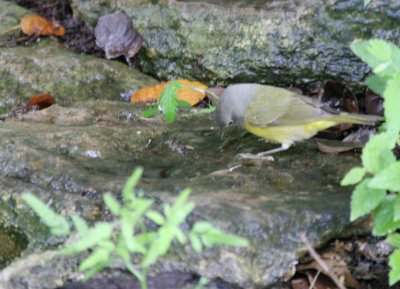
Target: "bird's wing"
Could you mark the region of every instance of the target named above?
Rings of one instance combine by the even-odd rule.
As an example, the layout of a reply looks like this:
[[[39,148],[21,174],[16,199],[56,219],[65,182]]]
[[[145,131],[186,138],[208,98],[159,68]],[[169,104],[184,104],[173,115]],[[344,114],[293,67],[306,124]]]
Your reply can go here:
[[[291,101],[288,109],[285,114],[280,117],[274,124],[277,125],[296,125],[310,122],[319,120],[328,117],[332,115],[317,104],[313,103],[310,99],[304,96],[298,95],[294,95]]]
[[[244,120],[249,123],[256,126],[264,126],[271,125],[284,115],[286,114],[290,106],[291,98],[291,92],[283,89],[270,86],[263,86],[253,92],[252,100],[250,104],[247,108],[244,115]]]
[[[333,115],[323,108],[321,103],[314,102],[309,98],[305,96],[297,94],[285,89],[269,86],[264,86],[258,89],[253,95],[253,98],[251,103],[246,110],[244,117],[245,121],[256,126],[296,125],[314,121]]]

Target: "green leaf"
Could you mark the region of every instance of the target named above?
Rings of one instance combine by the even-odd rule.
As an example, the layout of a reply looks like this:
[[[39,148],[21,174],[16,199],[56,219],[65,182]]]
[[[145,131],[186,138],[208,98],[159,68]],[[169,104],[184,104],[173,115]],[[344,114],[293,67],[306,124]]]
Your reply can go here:
[[[156,114],[157,114],[159,110],[157,105],[156,105],[151,108],[143,112],[143,116],[146,118],[148,118],[152,117]]]
[[[90,229],[87,234],[74,243],[65,248],[61,250],[61,253],[68,254],[80,252],[93,247],[99,243],[100,241],[109,239],[112,234],[113,226],[109,223],[100,222],[95,225],[95,227]]]
[[[369,65],[378,76],[383,77],[390,77],[398,71],[400,67],[400,51],[398,47],[391,43],[383,40],[377,39],[372,39],[365,41],[359,41],[353,42],[350,46],[351,50],[360,58]]]
[[[391,286],[393,285],[400,280],[400,250],[396,250],[390,255],[389,260],[389,264],[391,268],[391,270],[389,274],[389,285]]]
[[[91,278],[95,275],[101,271],[111,263],[111,261],[107,262],[101,263],[98,264],[94,267],[88,270],[86,270],[84,278],[84,280],[87,280]]]
[[[171,207],[170,204],[166,203],[164,203],[163,207],[163,211],[164,215],[168,218],[168,215],[169,217],[171,211]]]
[[[78,233],[82,236],[86,234],[88,234],[87,233],[89,229],[87,224],[85,220],[79,216],[77,215],[72,215],[71,218]]]
[[[183,205],[187,200],[191,192],[191,190],[187,188],[186,187],[180,194],[178,198],[174,204],[173,208],[176,209],[178,209],[182,207]]]
[[[129,211],[125,210],[121,210],[121,235],[126,245],[126,246],[130,252],[137,252],[137,247],[136,240],[134,234],[135,233],[134,228],[136,224],[136,221]]]
[[[158,232],[159,234],[157,241],[159,249],[159,253],[160,255],[164,255],[169,249],[171,245],[173,239],[174,239],[177,228],[178,227],[169,225],[163,227],[162,226]]]
[[[185,235],[182,230],[178,227],[175,227],[175,231],[174,234],[177,239],[178,240],[180,244],[184,244],[186,243],[186,239]]]
[[[70,227],[65,217],[55,212],[36,196],[30,193],[24,193],[21,197],[33,210],[48,227],[50,227],[51,231],[54,235],[66,235],[70,234]]]
[[[199,237],[194,233],[190,232],[192,233],[189,233],[189,238],[192,248],[198,253],[202,252],[203,247]]]
[[[158,102],[159,106],[159,108],[163,113],[168,123],[172,123],[174,120],[176,116],[178,105],[178,96],[177,89],[180,89],[184,87],[176,80],[172,80],[170,81],[169,81],[162,93],[160,97]]]
[[[389,80],[378,76],[379,75],[370,75],[366,80],[365,82],[369,88],[379,95],[383,95],[385,88],[387,84],[387,80]]]
[[[213,229],[201,235],[201,239],[204,245],[208,246],[209,247],[216,245],[225,245],[240,246],[244,247],[249,245],[249,244],[248,240],[242,237],[236,235],[230,234],[216,228]]]
[[[394,200],[394,221],[400,221],[400,197],[399,195],[395,195]]]
[[[372,0],[364,0],[364,6],[367,6],[371,1]]]
[[[360,182],[363,178],[366,172],[366,169],[363,167],[354,167],[348,172],[342,180],[341,183],[342,186],[353,185]]]
[[[189,103],[185,101],[179,100],[177,100],[177,102],[178,106],[185,107],[191,107],[193,106]]]
[[[126,208],[130,209],[135,216],[135,220],[136,220],[142,216],[147,209],[149,209],[153,203],[153,201],[149,199],[147,199],[135,197],[129,204],[126,204]]]
[[[149,249],[146,254],[145,254],[141,263],[141,265],[143,268],[147,268],[151,265],[155,263],[160,256],[161,256],[159,243],[157,238],[157,240],[153,241]]]
[[[147,212],[146,213],[146,217],[148,218],[156,224],[158,225],[162,225],[166,223],[165,222],[164,218],[160,213],[156,211],[151,210]]]
[[[168,220],[168,222],[171,222],[175,224],[180,224],[193,209],[194,207],[194,203],[190,202],[191,203],[186,203],[187,200],[190,194],[190,189],[184,189],[180,194],[178,198],[173,205],[170,210],[166,210],[166,208],[164,208],[164,213]]]
[[[141,177],[143,173],[143,168],[141,167],[137,167],[125,184],[123,190],[123,198],[124,202],[128,202],[132,200],[134,197],[134,190]]]
[[[362,158],[363,165],[367,170],[369,172],[376,174],[382,170],[396,161],[396,158],[392,151],[395,145],[394,136],[392,133],[384,132],[377,135],[372,136],[367,143],[363,149],[361,158]]]
[[[396,233],[389,235],[386,239],[385,241],[395,247],[400,248],[400,234]]]
[[[385,190],[368,188],[368,185],[370,180],[369,178],[364,180],[357,185],[353,192],[351,200],[351,215],[350,219],[352,221],[371,212],[374,209],[383,201],[386,195]]]
[[[143,216],[146,212],[152,205],[153,204],[153,200],[148,199],[136,198],[134,202],[131,204],[134,210],[132,211],[130,211],[130,218],[132,222],[132,223],[136,224]]]
[[[400,221],[394,221],[394,201],[392,197],[388,196],[374,211],[374,221],[372,231],[373,235],[380,236],[388,234],[393,232],[400,227]]]
[[[112,196],[111,193],[106,193],[103,195],[103,199],[106,205],[109,209],[114,215],[118,215],[120,211],[121,207],[121,206],[117,199]]]
[[[143,233],[136,236],[137,243],[140,244],[146,244],[150,243],[157,237],[157,233],[155,232],[145,232],[147,233]]]
[[[209,231],[213,229],[214,227],[211,223],[204,221],[197,221],[193,226],[193,227],[191,231],[196,233],[201,234]]]
[[[123,239],[120,239],[116,248],[116,251],[117,253],[121,258],[124,262],[130,262],[131,260],[131,254],[128,249]]]
[[[400,108],[400,71],[398,71],[392,78],[387,81],[387,84],[383,94],[384,100],[384,113],[386,121],[387,131],[393,131],[398,136],[400,129],[400,114],[399,116]],[[392,141],[395,142],[395,140]]]
[[[98,242],[97,245],[97,246],[107,250],[111,252],[115,250],[116,248],[116,246],[112,240],[108,239],[107,240],[103,240]]]
[[[97,248],[94,252],[87,257],[80,265],[79,268],[80,271],[84,271],[96,266],[96,265],[108,263],[108,262],[110,258],[110,251],[107,250],[102,248]]]
[[[373,188],[399,192],[400,190],[400,161],[396,161],[398,162],[393,163],[381,171],[369,182],[368,187]]]
[[[216,106],[211,105],[207,108],[201,109],[195,111],[194,114],[206,114],[215,112],[216,108]]]

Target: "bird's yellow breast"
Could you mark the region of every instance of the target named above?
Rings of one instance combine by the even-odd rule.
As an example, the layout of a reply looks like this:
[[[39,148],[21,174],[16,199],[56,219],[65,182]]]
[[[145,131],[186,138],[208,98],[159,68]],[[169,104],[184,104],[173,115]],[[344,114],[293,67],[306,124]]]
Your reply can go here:
[[[245,129],[253,134],[263,138],[269,141],[284,144],[291,144],[295,142],[310,138],[316,134],[320,131],[335,125],[338,123],[324,119],[323,119],[321,120],[315,121],[297,125],[275,125],[260,127],[262,126],[255,126],[249,123],[245,123],[244,126]]]

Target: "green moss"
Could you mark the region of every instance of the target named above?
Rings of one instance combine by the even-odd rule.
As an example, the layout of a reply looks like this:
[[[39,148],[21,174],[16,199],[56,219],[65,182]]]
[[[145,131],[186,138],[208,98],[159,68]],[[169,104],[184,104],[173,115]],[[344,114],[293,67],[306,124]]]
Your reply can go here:
[[[1,77],[0,82],[0,103],[2,107],[10,108],[20,101],[25,101],[33,95],[40,93],[48,93],[54,96],[59,103],[69,103],[76,100],[97,99],[121,100],[121,94],[148,85],[156,84],[156,81],[121,62],[101,59],[91,56],[77,54],[66,49],[63,44],[59,44],[54,41],[45,41],[26,47],[15,47],[11,49],[0,48],[0,57],[4,64],[0,68]],[[14,99],[12,103],[9,98]]]

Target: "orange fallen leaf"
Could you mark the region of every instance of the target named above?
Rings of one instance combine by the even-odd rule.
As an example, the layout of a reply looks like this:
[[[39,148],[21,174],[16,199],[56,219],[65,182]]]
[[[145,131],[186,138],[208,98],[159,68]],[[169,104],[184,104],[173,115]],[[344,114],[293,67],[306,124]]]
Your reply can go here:
[[[55,98],[49,95],[44,93],[45,94],[41,94],[33,96],[29,99],[25,106],[26,109],[29,110],[33,109],[36,110],[40,110],[50,106],[53,104],[57,103],[56,102]]]
[[[20,22],[19,26],[25,35],[31,35],[33,34],[37,36],[53,35],[54,36],[65,36],[65,28],[59,23],[54,21],[50,21],[43,17],[35,15],[29,15],[23,17]]]
[[[55,98],[47,94],[43,93],[44,94],[39,94],[31,97],[26,104],[20,107],[16,108],[9,112],[5,114],[0,116],[0,121],[3,121],[9,118],[14,118],[32,111],[40,110],[48,107],[56,103],[56,102]]]
[[[164,82],[157,85],[145,87],[138,90],[131,95],[131,103],[152,103],[156,102],[161,95],[166,86],[168,82]],[[200,102],[206,96],[205,92],[198,91],[192,88],[184,88],[178,91],[178,96],[179,94],[178,100],[187,102],[193,106]],[[191,81],[183,79],[178,79],[178,82],[185,86],[189,86],[196,87],[203,89],[207,89],[209,87],[204,84],[200,82],[196,81]]]

